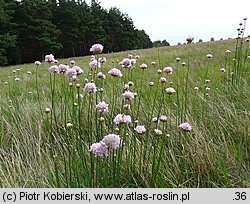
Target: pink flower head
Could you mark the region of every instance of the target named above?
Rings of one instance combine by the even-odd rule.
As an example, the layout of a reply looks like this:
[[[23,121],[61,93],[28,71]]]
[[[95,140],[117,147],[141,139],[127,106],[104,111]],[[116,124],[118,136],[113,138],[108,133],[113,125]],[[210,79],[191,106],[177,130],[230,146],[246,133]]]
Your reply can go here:
[[[112,75],[114,77],[122,77],[123,76],[120,70],[116,68],[112,68],[108,73]]]
[[[192,126],[188,123],[187,122],[180,124],[179,127],[179,129],[180,127],[183,131],[188,132],[192,130]]]
[[[62,74],[66,73],[69,68],[69,66],[64,64],[60,64],[58,67],[60,68],[58,70],[60,74]]]
[[[145,65],[144,63],[140,65],[140,67],[143,71],[144,70],[148,67],[146,63]]]
[[[115,150],[115,149],[119,148],[120,144],[121,144],[121,140],[119,136],[119,135],[114,134],[110,134],[106,136],[105,136],[102,141],[103,142],[108,146],[108,148]]]
[[[146,132],[146,129],[144,125],[139,125],[135,128],[134,129],[138,134],[142,134]]]
[[[95,55],[91,55],[90,57],[90,61],[93,61],[95,59]]]
[[[101,59],[100,57],[98,61],[100,61],[98,62],[102,64],[106,62],[107,61],[105,57],[101,57]]]
[[[77,81],[78,79],[79,78],[75,75],[73,75],[71,79],[73,80],[71,81]]]
[[[160,79],[160,83],[165,84],[167,81],[168,80],[164,77],[161,77]]]
[[[74,69],[76,71],[77,75],[83,74],[84,73],[82,69],[78,66],[73,66],[72,69]]]
[[[163,115],[160,116],[160,121],[162,122],[166,122],[167,120],[167,116]]]
[[[188,40],[192,40],[193,38],[193,37],[189,35],[186,39]]]
[[[194,39],[193,37],[189,35],[186,39],[188,44],[191,44]]]
[[[162,135],[163,134],[161,130],[157,129],[154,129],[154,133],[158,136]]]
[[[71,76],[76,76],[77,74],[76,70],[72,68],[70,68],[66,71],[66,75],[70,76],[73,77]]]
[[[52,66],[48,69],[51,74],[53,74],[58,73],[58,69],[59,69],[57,65],[54,65]]]
[[[165,72],[169,74],[172,74],[173,70],[173,68],[171,67],[166,67],[162,70]]]
[[[131,64],[133,67],[136,63],[136,59],[131,59]]]
[[[123,93],[123,97],[128,100],[132,100],[134,97],[134,93],[129,91],[125,91],[127,92]]]
[[[154,86],[154,82],[149,82],[150,87],[151,86]]]
[[[106,113],[110,110],[108,109],[109,105],[103,101],[101,102],[100,102],[96,105],[96,109],[101,113]]]
[[[46,55],[45,58],[45,62],[47,62],[51,63],[55,61],[55,59],[53,55],[51,53],[50,55]]]
[[[171,95],[175,93],[176,92],[174,88],[170,87],[165,90],[167,94]]]
[[[89,96],[90,95],[97,92],[97,88],[95,84],[96,83],[91,82],[89,83],[87,83],[84,88],[84,90],[88,92]]]
[[[101,141],[102,142],[92,144],[90,147],[89,151],[95,155],[95,157],[100,156],[108,156],[108,147],[105,143]]]
[[[207,54],[207,58],[209,58],[209,59],[213,57],[212,54]]]
[[[102,53],[103,49],[103,46],[100,44],[93,44],[91,48],[90,49],[91,52],[93,52],[93,54],[98,54]]]
[[[102,79],[102,80],[106,79],[106,77],[102,72],[98,72],[100,73],[97,73],[97,78]]]
[[[35,65],[40,66],[41,64],[41,62],[39,61],[35,61]]]
[[[92,70],[96,70],[96,69],[101,67],[100,63],[95,59],[92,59],[89,64],[89,66]]]
[[[127,58],[125,58],[119,63],[122,67],[127,68],[131,68],[132,67],[131,62],[131,60]]]
[[[155,117],[153,119],[152,117],[152,122],[157,123],[158,123],[158,119],[159,118]]]
[[[128,115],[118,114],[114,119],[115,124],[118,124],[116,125],[121,124],[126,124],[131,123],[131,116]]]

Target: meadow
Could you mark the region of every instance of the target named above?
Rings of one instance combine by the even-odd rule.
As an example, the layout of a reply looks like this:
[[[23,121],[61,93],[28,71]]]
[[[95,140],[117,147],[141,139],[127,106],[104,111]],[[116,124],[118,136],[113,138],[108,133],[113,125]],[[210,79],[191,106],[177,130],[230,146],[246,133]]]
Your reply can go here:
[[[138,50],[105,54],[95,52],[93,56],[65,59],[58,59],[58,62],[46,62],[5,67],[0,68],[0,115],[0,187],[155,187],[159,188],[206,187],[250,187],[250,62],[249,39],[239,37],[238,39]],[[105,56],[106,62],[100,63],[100,69],[96,60]],[[77,68],[78,73],[72,72],[73,66],[79,66],[83,71]]]

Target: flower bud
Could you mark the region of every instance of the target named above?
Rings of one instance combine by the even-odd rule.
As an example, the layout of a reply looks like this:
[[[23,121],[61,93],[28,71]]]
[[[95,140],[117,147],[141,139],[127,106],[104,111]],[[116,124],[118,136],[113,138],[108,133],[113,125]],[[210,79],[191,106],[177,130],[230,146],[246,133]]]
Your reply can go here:
[[[66,127],[68,128],[66,129],[70,129],[74,126],[73,125],[72,123],[67,123]]]
[[[99,120],[102,124],[105,120],[105,118],[104,117],[100,117]]]
[[[48,108],[45,108],[45,113],[48,114],[52,111]]]

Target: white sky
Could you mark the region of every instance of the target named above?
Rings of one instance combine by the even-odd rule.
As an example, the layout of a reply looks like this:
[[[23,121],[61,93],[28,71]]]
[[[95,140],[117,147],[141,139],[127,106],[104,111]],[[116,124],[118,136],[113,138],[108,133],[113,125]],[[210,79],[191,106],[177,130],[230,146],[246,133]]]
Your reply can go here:
[[[178,42],[182,43],[186,41],[186,37],[189,35],[193,36],[195,42],[201,39],[204,41],[209,41],[212,36],[217,40],[221,38],[226,39],[230,37],[233,38],[237,36],[238,23],[243,22],[243,18],[247,17],[248,18],[246,30],[246,35],[250,35],[248,26],[250,26],[250,0],[206,0],[208,1],[200,0],[124,0],[98,0],[104,8],[108,9],[115,6],[120,9],[121,13],[126,13],[133,19],[135,27],[139,29],[144,29],[151,39],[152,41],[157,40],[162,40],[166,39],[171,45],[177,44]],[[90,0],[85,1],[90,3]]]

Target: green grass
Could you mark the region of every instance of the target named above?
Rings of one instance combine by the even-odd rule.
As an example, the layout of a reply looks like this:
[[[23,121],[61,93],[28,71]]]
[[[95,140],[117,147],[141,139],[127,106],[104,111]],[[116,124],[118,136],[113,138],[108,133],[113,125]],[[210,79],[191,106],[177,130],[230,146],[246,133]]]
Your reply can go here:
[[[38,88],[41,101],[40,107],[36,91],[35,71],[37,67],[33,64],[28,64],[6,67],[1,67],[0,72],[0,115],[0,187],[250,187],[250,77],[250,62],[249,58],[243,65],[242,53],[237,59],[242,62],[239,68],[241,74],[238,80],[231,83],[231,73],[235,56],[236,40],[214,42],[148,49],[106,54],[100,54],[107,58],[107,63],[100,69],[107,77],[103,85],[104,92],[95,94],[91,100],[83,90],[85,77],[90,80],[92,76],[88,76],[89,68],[89,56],[77,58],[60,59],[59,64],[64,63],[69,64],[69,60],[75,60],[77,65],[81,67],[85,73],[79,77],[80,89],[68,86],[68,77],[56,75],[55,91],[53,96],[54,108],[52,107],[49,66],[47,62],[38,67]],[[106,157],[95,157],[88,151],[91,144],[100,141],[106,134],[118,132],[122,140],[123,146]],[[122,99],[123,85],[131,80],[135,85],[129,89],[139,95],[129,103],[132,110],[128,112],[122,108],[126,102]],[[118,63],[129,54],[141,55],[131,73],[127,73]],[[117,132],[113,119],[119,113],[126,113],[132,116],[132,124],[123,127]],[[104,117],[104,124],[99,121],[99,115],[95,109],[95,104],[100,101],[102,96],[111,109]],[[119,68],[124,76],[120,79],[113,79],[107,72],[114,67]],[[193,126],[192,131],[185,133],[178,128],[179,124],[187,121]],[[163,114],[168,116],[167,122],[156,124],[151,121],[153,117],[157,117]],[[141,136],[133,130],[137,124],[146,126],[147,132]],[[173,69],[173,75],[168,75],[164,73],[158,74],[157,70],[165,67],[170,65]],[[170,96],[161,92],[168,87],[173,87],[178,92]],[[250,55],[249,44],[245,42],[242,48],[245,56]],[[78,101],[74,98],[78,91],[84,94],[83,101]],[[154,128],[160,128],[163,132],[163,136],[154,136]],[[210,91],[205,90],[205,79],[210,79]],[[163,85],[159,83],[159,79],[164,76],[168,79],[167,83]],[[148,67],[144,72],[139,67],[141,63],[146,63]],[[53,110],[50,115],[42,111],[47,107]],[[65,128],[68,121],[74,125],[72,129]],[[98,88],[102,86],[100,80],[94,79]],[[214,56],[210,60],[205,56],[209,53]],[[221,67],[226,67],[226,74],[220,71]],[[13,75],[12,71],[18,68],[22,69]],[[18,76],[21,81],[15,81],[13,76]],[[151,87],[147,84],[151,81],[156,83]],[[232,53],[228,56],[225,51],[230,49]],[[181,61],[177,64],[176,57],[180,57]],[[31,71],[33,75],[28,75],[26,71]],[[182,66],[181,62],[186,62],[186,66]],[[195,86],[199,87],[198,91],[194,90]],[[157,63],[151,66],[152,61]]]

